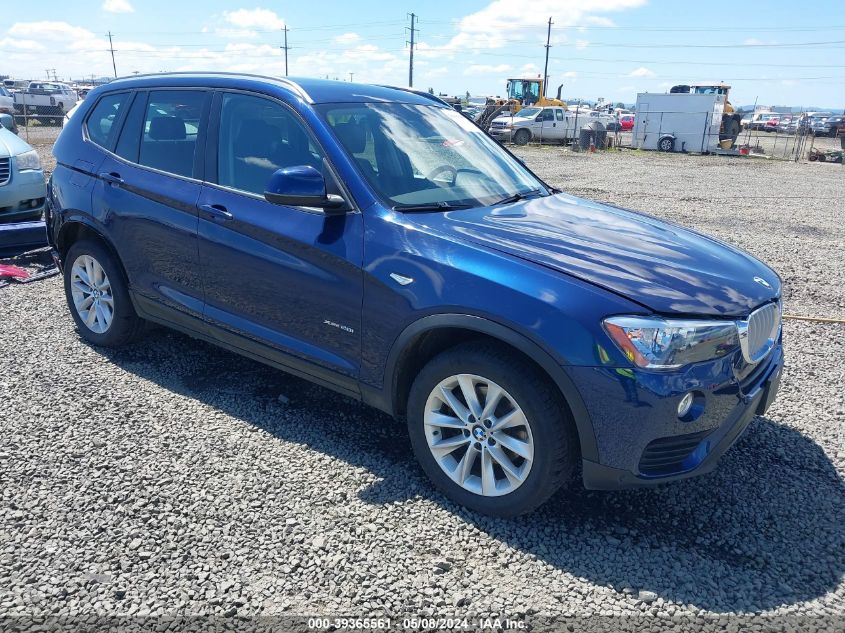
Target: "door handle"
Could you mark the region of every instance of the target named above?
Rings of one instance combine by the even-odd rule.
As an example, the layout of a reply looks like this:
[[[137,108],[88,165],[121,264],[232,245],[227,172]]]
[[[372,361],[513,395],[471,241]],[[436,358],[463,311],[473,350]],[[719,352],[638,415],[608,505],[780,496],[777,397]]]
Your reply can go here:
[[[203,211],[211,215],[212,217],[223,220],[230,220],[234,218],[233,214],[226,209],[223,205],[215,205],[205,204],[198,207]]]
[[[99,177],[107,183],[115,186],[119,186],[125,183],[119,173],[113,172],[103,172],[99,174]]]

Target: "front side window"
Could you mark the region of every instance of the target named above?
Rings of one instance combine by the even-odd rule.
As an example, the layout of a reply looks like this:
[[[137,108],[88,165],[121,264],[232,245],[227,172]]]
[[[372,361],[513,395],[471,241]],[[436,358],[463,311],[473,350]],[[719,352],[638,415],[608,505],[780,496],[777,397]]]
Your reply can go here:
[[[103,96],[94,107],[86,122],[88,137],[91,141],[104,148],[111,149],[117,134],[116,124],[120,111],[128,101],[130,93],[117,93]]]
[[[191,177],[193,173],[194,160],[202,110],[206,97],[206,92],[194,90],[164,90],[151,92],[147,105],[143,128],[138,162],[142,165],[182,176]]]
[[[545,121],[554,121],[554,115],[553,110],[547,108],[542,111],[542,120]]]
[[[222,104],[218,148],[218,184],[242,191],[263,195],[270,177],[276,170],[288,167],[308,165],[322,171],[323,156],[303,124],[288,108],[274,101],[256,96],[240,94],[224,94]]]
[[[392,103],[362,103],[358,104],[328,104],[318,107],[321,113],[360,172],[384,201],[392,207],[421,205],[447,207],[454,206],[467,207],[486,206],[515,194],[546,193],[544,185],[476,126],[452,109],[435,106]]]

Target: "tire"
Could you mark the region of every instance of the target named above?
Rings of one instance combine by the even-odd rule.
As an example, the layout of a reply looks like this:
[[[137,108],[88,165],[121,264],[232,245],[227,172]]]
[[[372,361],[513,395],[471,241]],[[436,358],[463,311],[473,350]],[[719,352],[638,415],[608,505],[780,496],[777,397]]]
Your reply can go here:
[[[817,156],[818,163],[819,162],[826,162],[826,158],[825,154],[821,153],[820,152]]]
[[[68,306],[82,338],[93,345],[108,347],[118,347],[127,344],[137,337],[143,328],[144,322],[137,315],[131,302],[122,268],[105,246],[97,240],[84,239],[72,244],[67,253],[64,263],[64,287]],[[89,283],[93,272],[95,284]],[[112,307],[110,319],[108,307]],[[85,305],[91,306],[86,310]]]
[[[574,424],[562,399],[545,375],[529,362],[490,343],[470,342],[445,351],[430,361],[413,381],[408,402],[407,419],[412,448],[423,469],[438,489],[458,504],[488,515],[510,517],[528,513],[542,504],[566,482],[572,480],[577,457],[577,437]],[[482,413],[486,396],[494,387],[501,389],[501,398],[486,420],[471,417],[464,394],[467,385],[476,398],[475,414]],[[434,445],[447,440],[454,443],[455,449],[443,451],[436,458]],[[506,419],[525,421],[507,429],[489,430]],[[469,465],[464,478],[459,474],[463,465]],[[481,470],[483,465],[490,465],[486,478]],[[502,466],[506,462],[512,476],[508,476]],[[449,398],[447,392],[457,408],[445,404]]]
[[[514,134],[513,141],[516,145],[523,146],[527,144],[531,139],[531,132],[526,129],[520,129]]]
[[[675,139],[670,136],[665,136],[660,138],[658,142],[657,147],[659,151],[668,152],[674,151],[675,143]]]
[[[731,139],[734,143],[740,132],[740,124],[733,118],[724,120],[723,125],[723,132],[720,136],[720,140],[726,140]]]

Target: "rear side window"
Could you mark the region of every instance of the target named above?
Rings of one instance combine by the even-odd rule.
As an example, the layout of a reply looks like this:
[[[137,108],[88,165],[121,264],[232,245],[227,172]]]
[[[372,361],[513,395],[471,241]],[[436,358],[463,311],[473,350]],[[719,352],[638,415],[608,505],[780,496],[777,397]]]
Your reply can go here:
[[[563,121],[564,119],[564,115],[563,110],[559,109],[555,110],[556,119],[559,121]]]
[[[203,107],[207,93],[203,91],[186,90],[151,91],[147,104],[142,133],[138,160],[139,164],[182,176],[191,177],[193,173],[194,160]]]
[[[134,163],[138,162],[139,149],[142,127],[143,129],[147,103],[146,92],[138,93],[129,110],[125,119],[115,152],[119,156]]]
[[[89,139],[96,144],[107,149],[111,149],[117,136],[117,123],[121,110],[129,100],[130,92],[105,95],[101,98],[92,110],[86,122],[86,127]]]

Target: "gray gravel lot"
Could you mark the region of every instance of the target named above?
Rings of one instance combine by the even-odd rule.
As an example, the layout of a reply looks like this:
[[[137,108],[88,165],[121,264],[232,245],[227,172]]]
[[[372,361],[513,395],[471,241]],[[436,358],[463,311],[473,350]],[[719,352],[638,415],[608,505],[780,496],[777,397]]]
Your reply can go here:
[[[789,321],[785,326],[788,365],[780,395],[766,417],[758,418],[711,475],[654,489],[604,493],[567,490],[531,516],[505,522],[469,513],[434,493],[412,457],[405,429],[376,411],[295,378],[167,330],[153,328],[142,342],[119,352],[92,348],[78,340],[57,277],[36,284],[0,289],[0,432],[0,615],[137,614],[291,614],[544,615],[653,615],[758,614],[812,618],[822,631],[845,617],[845,389],[845,326]],[[585,156],[550,146],[517,150],[541,176],[572,193],[646,211],[716,235],[764,259],[785,277],[787,313],[845,318],[843,200],[845,196],[845,167],[619,151]]]

